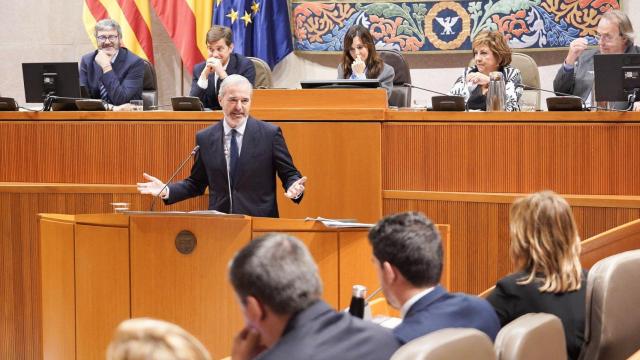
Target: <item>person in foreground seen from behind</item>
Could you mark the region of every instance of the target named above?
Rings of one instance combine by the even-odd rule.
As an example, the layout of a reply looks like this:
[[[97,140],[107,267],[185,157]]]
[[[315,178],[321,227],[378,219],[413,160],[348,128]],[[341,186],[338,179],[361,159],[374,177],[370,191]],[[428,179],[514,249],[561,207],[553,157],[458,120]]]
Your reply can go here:
[[[235,338],[232,353],[232,360],[259,359],[311,359],[322,360],[389,359],[399,345],[389,331],[375,324],[332,309],[321,299],[322,287],[317,267],[309,252],[302,242],[295,238],[284,234],[269,234],[252,241],[235,255],[230,265],[229,275],[244,315],[246,326]]]
[[[179,326],[168,322],[147,318],[136,318],[123,321],[117,328],[112,341],[108,347],[106,359],[109,360],[211,360],[210,354],[200,341]]]
[[[494,340],[499,329],[499,322],[494,310],[488,302],[480,298],[459,293],[449,293],[439,284],[443,266],[443,252],[440,236],[434,224],[420,212],[406,212],[389,216],[381,220],[369,233],[369,239],[373,249],[373,259],[384,294],[390,305],[401,311],[402,321],[393,331],[397,339],[403,344],[428,333],[445,328],[475,328],[485,333],[490,339]]]
[[[510,233],[511,241],[510,254],[517,271],[499,280],[494,290],[490,293],[488,300],[494,307],[502,326],[527,313],[548,313],[558,316],[563,324],[569,359],[577,359],[584,339],[585,313],[585,300],[587,272],[581,268],[579,257],[581,249],[580,240],[570,206],[565,199],[550,191],[542,191],[514,201],[510,211]]]

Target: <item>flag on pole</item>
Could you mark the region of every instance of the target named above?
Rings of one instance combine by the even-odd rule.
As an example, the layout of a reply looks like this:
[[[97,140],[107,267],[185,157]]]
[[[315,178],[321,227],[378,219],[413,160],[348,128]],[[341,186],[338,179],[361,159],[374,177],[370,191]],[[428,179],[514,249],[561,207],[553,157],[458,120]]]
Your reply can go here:
[[[214,0],[151,0],[151,3],[157,15],[167,31],[178,51],[185,67],[191,72],[195,64],[204,61],[207,54],[206,39],[206,34],[211,26],[212,9]]]
[[[269,64],[272,68],[293,50],[291,31],[289,19],[289,10],[286,0],[215,0],[213,15],[213,23],[230,27],[233,32],[234,51],[243,55],[261,58]]]
[[[95,24],[100,20],[109,18],[115,20],[121,26],[123,35],[123,45],[128,49],[140,57],[154,63],[151,29],[149,0],[83,0],[83,21],[86,31],[94,46],[97,47],[96,40],[94,34]]]

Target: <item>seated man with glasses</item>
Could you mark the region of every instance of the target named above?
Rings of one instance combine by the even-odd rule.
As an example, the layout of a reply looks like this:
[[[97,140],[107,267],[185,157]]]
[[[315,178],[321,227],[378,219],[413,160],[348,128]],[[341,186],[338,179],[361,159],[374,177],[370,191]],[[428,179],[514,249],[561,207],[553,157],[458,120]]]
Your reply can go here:
[[[602,15],[597,27],[598,49],[588,49],[588,41],[584,38],[575,39],[570,44],[569,51],[554,80],[554,91],[572,94],[580,97],[586,102],[588,106],[594,104],[592,91],[594,79],[594,55],[601,54],[640,53],[640,47],[634,45],[634,31],[631,23],[626,14],[619,10],[612,10]],[[613,107],[617,109],[627,109],[628,102],[614,102]],[[640,111],[640,102],[635,102],[633,111]]]
[[[94,32],[97,42],[97,50],[83,56],[80,63],[80,85],[86,87],[91,98],[101,99],[110,104],[119,105],[128,103],[134,99],[138,100],[142,99],[144,68],[144,61],[127,49],[121,46],[122,32],[120,25],[112,19],[103,19],[96,23]]]

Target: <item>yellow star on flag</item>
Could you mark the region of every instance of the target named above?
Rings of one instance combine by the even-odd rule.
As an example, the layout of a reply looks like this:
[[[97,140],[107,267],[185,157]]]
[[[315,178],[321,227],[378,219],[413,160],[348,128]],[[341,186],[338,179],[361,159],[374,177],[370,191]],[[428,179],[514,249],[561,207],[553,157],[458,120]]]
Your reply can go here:
[[[233,9],[231,9],[229,13],[226,16],[230,18],[232,24],[237,20],[238,16],[238,12]]]
[[[260,4],[254,1],[251,6],[252,12],[254,15],[258,13],[260,9]]]
[[[242,20],[245,21],[245,27],[249,25],[248,24],[252,22],[251,17],[251,16],[245,9],[245,13],[244,16],[241,17]]]

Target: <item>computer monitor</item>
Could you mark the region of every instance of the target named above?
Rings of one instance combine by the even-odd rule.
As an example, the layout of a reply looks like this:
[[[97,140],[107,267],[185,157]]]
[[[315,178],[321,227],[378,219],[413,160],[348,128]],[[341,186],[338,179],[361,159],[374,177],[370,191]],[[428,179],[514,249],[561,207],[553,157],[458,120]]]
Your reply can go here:
[[[628,101],[628,96],[636,90],[640,90],[640,54],[599,54],[594,56],[594,73],[595,101]]]
[[[381,87],[380,81],[376,79],[355,80],[345,79],[339,79],[335,80],[304,80],[300,82],[302,89],[327,88],[377,88]]]
[[[43,103],[47,97],[51,96],[71,98],[81,98],[79,79],[78,62],[60,62],[58,63],[23,63],[22,66],[26,102],[31,103]]]

